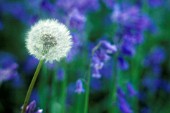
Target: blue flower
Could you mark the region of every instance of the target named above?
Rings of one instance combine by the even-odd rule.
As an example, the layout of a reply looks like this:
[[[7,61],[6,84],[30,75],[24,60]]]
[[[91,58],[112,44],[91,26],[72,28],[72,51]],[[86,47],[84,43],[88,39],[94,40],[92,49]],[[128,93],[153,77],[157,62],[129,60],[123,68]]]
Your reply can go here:
[[[25,7],[22,6],[25,4],[18,2],[11,3],[7,2],[3,2],[0,4],[1,10],[2,12],[6,14],[9,14],[13,16],[17,19],[21,21],[22,22],[27,23],[29,18],[29,16]]]
[[[11,80],[12,79],[16,79],[14,78],[18,76],[18,70],[17,72],[18,65],[15,60],[13,56],[12,55],[7,53],[1,52],[0,55],[0,83],[1,83],[5,81]]]
[[[78,9],[74,9],[70,12],[69,13],[69,18],[68,22],[69,20],[69,25],[71,28],[75,28],[81,30],[83,29],[86,21],[86,17],[82,14],[80,13]]]
[[[78,34],[72,34],[72,39],[73,45],[67,56],[66,60],[68,61],[66,62],[72,62],[70,61],[74,60],[75,56],[80,52],[82,45],[82,43]]]
[[[57,80],[62,81],[64,79],[65,73],[64,69],[63,68],[59,68],[57,71]]]
[[[157,7],[161,6],[164,2],[165,1],[159,0],[148,0],[148,4],[152,7]]]
[[[137,91],[135,90],[133,85],[129,82],[127,84],[127,88],[130,95],[131,96],[136,96],[137,95]]]
[[[79,79],[78,79],[76,83],[76,87],[75,92],[79,94],[84,93],[85,90],[84,90],[82,81]]]
[[[102,0],[108,8],[112,9],[114,6],[116,0]]]
[[[92,72],[92,77],[97,78],[101,78],[100,70],[102,69],[104,65],[111,57],[108,55],[115,54],[113,53],[117,52],[117,48],[116,46],[109,43],[108,41],[102,40],[102,42],[101,40],[97,46],[93,48],[92,53],[93,51],[92,61],[91,65],[92,69],[91,68]]]
[[[35,100],[31,102],[26,108],[26,113],[42,113],[44,111],[41,109],[37,109],[39,110],[35,111],[36,105],[36,101]]]
[[[116,45],[112,45],[107,41],[104,40],[100,41],[101,45],[105,50],[106,52],[112,54],[116,52],[117,52],[117,48]]]
[[[118,57],[118,64],[119,68],[123,70],[127,70],[129,68],[129,64],[128,63],[124,58],[120,57]]]
[[[49,12],[50,13],[52,13],[56,10],[54,8],[56,7],[54,6],[47,0],[42,0],[41,5],[40,3],[41,8]]]
[[[122,113],[132,113],[133,112],[130,107],[130,106],[126,100],[125,94],[121,88],[119,87],[118,86],[117,93],[118,101],[118,105]]]

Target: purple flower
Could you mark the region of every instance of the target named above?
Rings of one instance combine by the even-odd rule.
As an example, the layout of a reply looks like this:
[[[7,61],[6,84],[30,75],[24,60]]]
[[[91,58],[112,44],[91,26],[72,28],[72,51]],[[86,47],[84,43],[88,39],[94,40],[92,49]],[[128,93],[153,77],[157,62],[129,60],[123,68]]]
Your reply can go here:
[[[164,62],[165,58],[165,50],[161,47],[154,47],[151,51],[146,57],[143,64],[145,64],[143,65],[147,67],[150,66],[155,66],[159,65]]]
[[[55,10],[54,9],[55,7],[47,0],[42,0],[41,4],[40,4],[42,9],[43,9],[49,12],[50,13],[54,12]]]
[[[157,7],[161,6],[164,2],[165,1],[159,0],[148,0],[149,5],[152,7]]]
[[[116,45],[112,45],[107,41],[103,41],[105,40],[101,41],[101,42],[102,47],[107,51],[105,52],[112,54],[110,53],[114,53],[117,52],[117,48]]]
[[[75,4],[76,0],[57,0],[57,4],[56,2],[57,7],[58,7],[63,10],[67,12],[68,12],[72,9]]]
[[[46,62],[46,64],[47,68],[51,70],[55,69],[57,62],[53,61],[55,62]]]
[[[72,34],[73,38],[72,37],[73,45],[67,56],[67,62],[71,62],[79,52],[82,46],[82,44],[79,36],[77,35],[79,34]]]
[[[113,53],[117,52],[117,47],[114,45],[112,45],[108,42],[104,40],[102,40],[102,42],[101,40],[97,46],[93,48],[92,53],[93,51],[92,61],[91,65],[92,69],[91,68],[92,72],[92,77],[97,78],[101,78],[100,70],[102,69],[104,65],[111,57],[110,58],[109,54],[115,54]]]
[[[127,102],[125,98],[125,95],[123,91],[120,87],[118,87],[117,92],[118,101],[118,105],[122,113],[132,113],[133,112],[130,107],[130,106]]]
[[[120,7],[117,3],[116,5],[114,5],[112,14],[111,15],[111,19],[115,22],[119,22],[121,20],[118,20],[122,17],[120,17],[121,13]]]
[[[11,54],[1,52],[0,55],[0,83],[4,82],[5,81],[11,80],[12,79],[16,79],[14,78],[18,76],[18,72],[17,71],[18,65],[15,60]]]
[[[41,109],[37,109],[39,110],[35,111],[36,105],[36,101],[35,100],[31,102],[26,108],[26,113],[42,113],[44,111]]]
[[[24,6],[23,8],[24,4],[17,2],[11,3],[7,2],[3,2],[0,4],[1,10],[1,12],[9,14],[13,16],[17,19],[25,23],[27,23],[29,18],[29,16],[27,12],[25,7]]]
[[[121,87],[118,87],[117,90],[117,95],[121,97],[125,97],[125,94]]]
[[[76,83],[76,87],[75,92],[79,94],[84,93],[85,90],[84,90],[82,81],[79,79],[78,79]]]
[[[135,49],[134,45],[130,42],[124,41],[122,45],[121,46],[121,52],[124,54],[129,56],[133,56],[135,53]]]
[[[127,88],[130,95],[131,96],[136,96],[137,94],[137,93],[133,86],[129,81],[127,84]]]
[[[97,78],[101,78],[101,73],[100,75],[99,69],[93,68],[92,69],[92,77]]]
[[[130,67],[129,66],[128,62],[121,57],[119,57],[118,60],[118,65],[122,70],[126,70]]]
[[[57,71],[57,79],[61,81],[64,79],[65,73],[64,69],[63,68],[59,68]]]
[[[106,50],[102,49],[98,49],[100,50],[96,51],[96,53],[95,53],[98,58],[99,58],[101,62],[105,62],[109,60],[110,58],[111,57],[107,54]]]
[[[102,0],[106,5],[108,8],[112,9],[114,6],[116,0]]]
[[[99,1],[100,0],[78,0],[76,1],[78,9],[83,12],[90,11],[95,11],[99,9],[100,8]]]
[[[79,30],[83,29],[83,28],[85,24],[86,19],[84,15],[79,12],[78,9],[73,9],[69,14],[69,24],[71,28],[81,29]]]
[[[92,62],[91,66],[98,70],[102,69],[104,65],[103,61],[102,63],[101,61],[98,57],[94,55],[92,58]]]

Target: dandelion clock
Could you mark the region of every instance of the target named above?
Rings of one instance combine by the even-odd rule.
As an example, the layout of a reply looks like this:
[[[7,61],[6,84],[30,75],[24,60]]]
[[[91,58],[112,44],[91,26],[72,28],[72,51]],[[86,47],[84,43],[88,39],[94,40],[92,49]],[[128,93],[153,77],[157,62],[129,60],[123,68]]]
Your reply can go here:
[[[35,56],[36,58],[40,60],[40,61],[35,72],[32,80],[28,90],[26,96],[23,107],[22,108],[22,112],[20,113],[25,113],[26,111],[27,105],[29,101],[30,96],[35,83],[39,72],[42,65],[44,61],[52,62],[56,60],[56,61],[60,61],[60,59],[66,57],[68,53],[71,48],[72,44],[71,38],[72,38],[69,31],[65,25],[61,23],[54,19],[49,19],[45,20],[41,20],[31,27],[31,28],[27,35],[26,42],[26,47],[31,55]]]

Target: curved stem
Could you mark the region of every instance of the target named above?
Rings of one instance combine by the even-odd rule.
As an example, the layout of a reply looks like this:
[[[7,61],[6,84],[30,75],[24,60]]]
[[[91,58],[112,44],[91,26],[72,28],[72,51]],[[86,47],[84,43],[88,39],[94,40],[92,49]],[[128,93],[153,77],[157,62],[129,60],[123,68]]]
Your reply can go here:
[[[85,95],[85,100],[84,113],[87,113],[88,111],[88,105],[89,99],[90,85],[90,69],[89,67],[89,72],[87,76],[87,81]]]
[[[27,105],[31,95],[32,91],[33,88],[37,78],[40,70],[43,63],[43,59],[42,61],[41,59],[37,67],[31,82],[28,90],[26,95],[24,103],[23,108],[21,112],[21,113],[25,113]]]

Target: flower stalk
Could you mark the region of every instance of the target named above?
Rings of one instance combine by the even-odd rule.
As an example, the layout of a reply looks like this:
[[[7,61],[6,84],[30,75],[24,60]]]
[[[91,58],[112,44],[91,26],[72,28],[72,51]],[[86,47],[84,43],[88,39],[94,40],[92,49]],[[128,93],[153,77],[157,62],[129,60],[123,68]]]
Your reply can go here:
[[[117,64],[117,55],[115,55],[114,57],[113,55],[114,61],[114,67],[113,65],[114,75],[113,74],[112,79],[111,83],[113,83],[113,86],[111,88],[111,106],[110,113],[116,113],[116,109],[115,104],[117,100],[117,96],[116,98],[117,94],[116,96],[117,90],[117,78],[118,80],[117,76],[118,78],[117,71],[118,71]]]
[[[89,72],[87,76],[87,81],[85,95],[85,102],[84,109],[84,113],[88,113],[88,105],[89,99],[90,85],[90,69],[89,67]]]
[[[32,92],[34,86],[36,81],[41,68],[43,63],[43,59],[42,61],[41,59],[37,67],[31,82],[26,95],[24,103],[23,108],[21,112],[21,113],[25,113],[26,109],[27,106]]]

